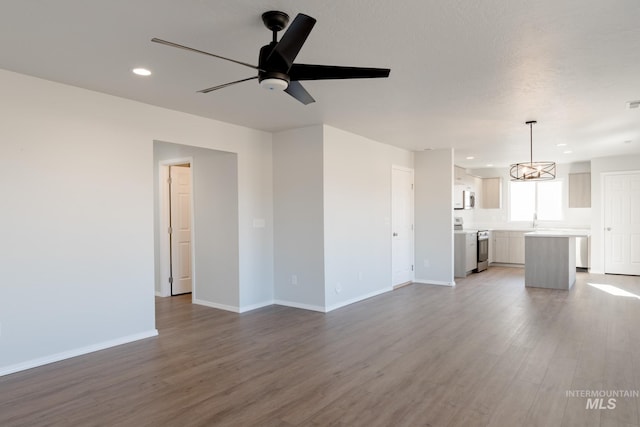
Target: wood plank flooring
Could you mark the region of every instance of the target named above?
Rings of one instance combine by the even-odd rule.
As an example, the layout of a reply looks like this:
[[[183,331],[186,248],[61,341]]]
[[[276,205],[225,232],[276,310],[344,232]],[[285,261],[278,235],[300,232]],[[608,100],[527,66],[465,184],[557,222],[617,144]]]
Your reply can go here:
[[[276,306],[268,307],[240,315],[190,304],[190,296],[156,299],[158,336],[0,378],[0,426],[419,426],[640,426],[638,398],[616,398],[616,409],[586,409],[587,398],[566,396],[569,390],[640,390],[640,297],[612,295],[587,283],[607,284],[640,296],[640,277],[580,274],[572,291],[525,288],[522,268],[493,267],[458,281],[455,288],[421,285],[410,285],[327,314]]]

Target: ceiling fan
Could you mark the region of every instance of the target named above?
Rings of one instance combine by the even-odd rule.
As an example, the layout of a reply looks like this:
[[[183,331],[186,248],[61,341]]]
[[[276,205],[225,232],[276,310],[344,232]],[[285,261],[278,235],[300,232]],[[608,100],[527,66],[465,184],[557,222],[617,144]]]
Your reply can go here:
[[[258,66],[250,64],[157,38],[150,40],[153,42],[194,52],[222,59],[258,70],[258,75],[204,89],[197,92],[207,93],[249,80],[258,79],[261,86],[271,90],[282,90],[306,105],[315,101],[299,81],[308,80],[371,78],[385,78],[389,76],[390,69],[304,64],[293,63],[316,22],[315,18],[299,13],[278,42],[277,33],[285,28],[289,21],[289,17],[286,13],[278,11],[269,11],[262,14],[263,23],[274,34],[271,42],[260,49]]]

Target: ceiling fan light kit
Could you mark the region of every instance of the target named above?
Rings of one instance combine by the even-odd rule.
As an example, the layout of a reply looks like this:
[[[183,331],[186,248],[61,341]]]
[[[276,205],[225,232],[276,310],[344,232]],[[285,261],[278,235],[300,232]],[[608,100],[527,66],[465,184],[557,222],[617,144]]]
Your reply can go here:
[[[282,90],[282,91],[287,89],[289,85],[289,81],[284,79],[278,78],[266,78],[259,81],[260,85],[264,88],[268,90]]]
[[[538,122],[534,120],[525,122],[530,128],[530,161],[526,162],[511,164],[510,167],[510,173],[511,181],[536,181],[553,180],[556,176],[556,163],[547,161],[533,161],[532,136],[532,126]]]
[[[298,81],[305,80],[347,79],[366,78],[385,78],[389,76],[390,69],[307,64],[298,64],[294,61],[314,26],[317,20],[304,14],[298,14],[278,42],[277,33],[285,28],[289,22],[289,17],[286,13],[279,11],[269,11],[262,14],[262,20],[264,24],[273,34],[272,41],[260,49],[258,66],[156,38],[150,41],[198,53],[233,62],[253,69],[258,71],[258,75],[219,85],[198,91],[202,93],[207,93],[249,80],[257,79],[261,86],[272,91],[281,90],[305,105],[315,102],[313,98]]]

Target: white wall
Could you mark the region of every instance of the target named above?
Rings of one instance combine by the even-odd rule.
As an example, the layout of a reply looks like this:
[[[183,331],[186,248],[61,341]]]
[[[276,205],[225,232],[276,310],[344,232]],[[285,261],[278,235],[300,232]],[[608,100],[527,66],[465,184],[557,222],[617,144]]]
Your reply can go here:
[[[273,143],[275,256],[275,303],[323,311],[329,311],[391,289],[391,165],[412,167],[412,152],[373,141],[357,135],[324,125],[291,130],[275,134]],[[293,284],[291,279],[294,274],[297,278],[297,284]]]
[[[391,256],[391,187],[392,165],[413,168],[413,154],[408,151],[384,144],[338,129],[324,125],[324,242],[326,309],[328,311],[379,293],[392,289]]]
[[[166,282],[168,278],[160,273],[160,233],[166,230],[162,227],[159,205],[159,162],[173,159],[192,158],[193,193],[194,205],[193,218],[194,247],[193,296],[194,302],[235,311],[239,310],[239,281],[238,210],[237,154],[202,148],[155,141],[154,146],[154,238],[155,274],[156,292],[160,290],[161,281]]]
[[[274,296],[276,303],[286,305],[320,311],[324,311],[325,307],[323,188],[323,129],[321,125],[291,130],[274,134],[273,142],[274,230]]]
[[[0,283],[0,374],[14,371],[154,334],[153,140],[161,140],[237,153],[238,163],[239,284],[240,308],[271,302],[273,288],[271,226],[272,192],[271,159],[271,134],[215,121],[5,71],[0,71],[0,113],[3,123],[0,127],[0,191],[3,196],[0,208],[4,225],[1,236],[0,263],[3,279]],[[254,218],[266,218],[266,229],[252,228]]]
[[[603,203],[603,191],[602,187],[603,179],[603,173],[610,172],[635,171],[640,170],[640,155],[633,156],[620,156],[592,159],[591,164],[591,200],[592,204],[591,227],[591,262],[590,271],[594,273],[604,273],[604,227],[605,227],[603,215],[604,210]]]
[[[239,218],[239,253],[240,311],[250,310],[269,304],[274,298],[273,277],[274,279],[273,244],[274,233],[273,222],[272,137],[271,133],[258,132],[239,127],[242,132],[248,131],[256,133],[240,139],[234,134],[229,135],[230,139],[223,142],[232,149],[219,148],[225,151],[233,151],[238,153],[238,180],[239,198],[238,202]],[[221,144],[226,137],[222,133],[215,137],[216,144]]]
[[[416,282],[454,286],[453,219],[453,149],[448,149],[415,152],[415,250]]]

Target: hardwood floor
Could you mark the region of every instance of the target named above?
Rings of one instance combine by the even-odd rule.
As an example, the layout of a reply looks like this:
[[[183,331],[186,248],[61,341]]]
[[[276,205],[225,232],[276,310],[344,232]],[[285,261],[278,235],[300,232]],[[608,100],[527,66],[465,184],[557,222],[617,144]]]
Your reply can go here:
[[[239,315],[190,304],[190,296],[157,299],[158,336],[0,378],[0,426],[210,426],[214,425],[253,426],[639,426],[640,397],[617,397],[614,409],[586,409],[587,397],[567,397],[568,390],[640,390],[640,277],[579,274],[572,291],[524,288],[522,268],[493,267],[458,281],[455,288],[421,285],[410,285],[327,314],[274,306]],[[615,296],[587,283],[612,285],[636,296]]]

